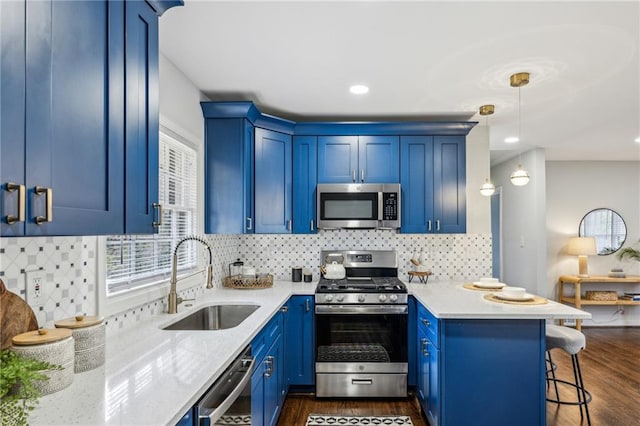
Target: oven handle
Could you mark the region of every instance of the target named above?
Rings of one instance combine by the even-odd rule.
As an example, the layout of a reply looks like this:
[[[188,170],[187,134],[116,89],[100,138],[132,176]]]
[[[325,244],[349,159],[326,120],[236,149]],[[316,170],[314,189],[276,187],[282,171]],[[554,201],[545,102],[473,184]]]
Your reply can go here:
[[[245,373],[236,386],[214,410],[207,414],[199,414],[198,416],[201,424],[203,420],[208,420],[212,426],[233,404],[241,394],[251,379],[254,366],[255,358],[252,357],[249,365]],[[205,400],[211,393],[215,392],[215,387],[202,399]],[[221,377],[222,380],[226,380],[225,375],[229,373],[226,370]]]
[[[315,305],[315,313],[320,315],[343,314],[397,314],[408,315],[408,305],[367,305],[363,306],[361,305],[357,306],[345,305]]]

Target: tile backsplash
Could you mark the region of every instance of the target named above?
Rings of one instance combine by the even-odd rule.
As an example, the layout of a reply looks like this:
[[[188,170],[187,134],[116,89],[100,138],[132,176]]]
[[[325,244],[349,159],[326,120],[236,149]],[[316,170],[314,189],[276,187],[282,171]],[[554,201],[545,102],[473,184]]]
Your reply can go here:
[[[399,234],[393,231],[371,230],[336,230],[310,235],[268,234],[250,235],[206,235],[207,240],[213,247],[214,285],[219,288],[228,270],[228,264],[238,258],[262,272],[270,272],[278,280],[290,280],[291,266],[300,266],[311,271],[317,281],[321,261],[319,252],[324,249],[395,249],[398,253],[399,276],[404,280],[411,269],[410,259],[413,254],[424,253],[435,279],[468,279],[491,275],[491,234]],[[99,239],[94,236],[68,237],[0,238],[0,275],[9,290],[25,298],[25,272],[40,269],[45,273],[42,307],[34,309],[40,326],[52,327],[54,321],[73,316],[80,312],[90,315],[97,313],[99,262],[97,258]],[[166,310],[165,298],[151,301],[106,318],[108,332],[112,332],[132,326],[138,321]],[[196,286],[180,295],[186,298],[196,296],[205,290]]]

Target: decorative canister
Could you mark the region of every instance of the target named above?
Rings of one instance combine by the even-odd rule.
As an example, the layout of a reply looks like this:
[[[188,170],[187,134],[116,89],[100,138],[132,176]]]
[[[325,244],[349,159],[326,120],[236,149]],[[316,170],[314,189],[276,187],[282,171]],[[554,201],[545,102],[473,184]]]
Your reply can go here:
[[[103,318],[79,315],[74,318],[69,318],[55,322],[56,327],[62,329],[70,329],[72,333],[75,343],[75,372],[78,373],[91,370],[104,364],[105,360],[105,340],[106,330]]]
[[[12,341],[13,345],[11,350],[24,357],[57,365],[63,368],[59,370],[46,370],[43,372],[48,378],[48,380],[36,381],[35,385],[42,395],[50,394],[65,388],[69,386],[73,381],[74,367],[74,340],[72,336],[71,330],[63,329],[41,329],[20,334],[13,337]]]

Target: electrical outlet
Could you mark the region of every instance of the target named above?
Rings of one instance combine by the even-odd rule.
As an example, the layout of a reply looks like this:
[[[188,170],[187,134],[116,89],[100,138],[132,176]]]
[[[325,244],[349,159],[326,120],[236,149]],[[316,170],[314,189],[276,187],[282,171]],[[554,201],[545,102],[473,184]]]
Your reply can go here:
[[[29,271],[25,272],[26,278],[26,300],[29,305],[33,308],[39,307],[43,305],[43,289],[45,278],[45,272],[42,270],[36,270],[34,271]]]

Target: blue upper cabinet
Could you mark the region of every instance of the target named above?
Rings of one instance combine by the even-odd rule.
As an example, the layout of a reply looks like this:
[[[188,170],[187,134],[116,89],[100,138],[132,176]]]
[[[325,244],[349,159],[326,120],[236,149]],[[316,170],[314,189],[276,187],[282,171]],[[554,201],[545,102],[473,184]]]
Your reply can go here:
[[[403,193],[402,233],[466,233],[466,207],[465,136],[403,136],[400,143],[401,185]]]
[[[254,212],[253,205],[254,191],[253,187],[254,159],[254,128],[249,121],[243,118],[206,119],[205,140],[205,232],[209,234],[241,234],[254,232]]]
[[[2,30],[2,138],[0,142],[2,162],[0,207],[2,236],[41,235],[88,235],[152,231],[150,220],[146,229],[125,227],[125,211],[129,212],[143,199],[157,198],[157,66],[157,17],[145,2],[78,1],[40,1],[36,2],[1,2]],[[144,34],[133,32],[130,25],[132,10],[143,8],[151,11]],[[144,117],[134,122],[130,120],[130,91],[143,100],[137,110],[144,108]],[[125,148],[127,161],[150,172],[140,179],[125,175]],[[136,49],[150,59],[140,67],[130,65],[132,52]],[[139,138],[146,139],[145,152],[128,149]],[[136,85],[128,78],[132,72],[147,76]]]
[[[261,114],[251,102],[201,102],[205,121],[205,232],[230,234],[253,233],[291,233],[292,225],[292,122]]]
[[[261,128],[257,128],[255,134],[255,203],[256,233],[292,233],[292,156],[291,152],[292,139],[291,135]]]
[[[398,148],[399,144],[397,136],[318,136],[318,183],[346,183],[357,182],[380,183],[398,182],[399,178]]]
[[[126,233],[140,234],[157,232],[161,221],[161,208],[158,204],[159,141],[158,92],[159,87],[158,74],[158,16],[148,3],[140,1],[126,2],[126,47],[125,51],[126,81],[126,193],[125,227]]]
[[[309,234],[316,233],[316,192],[317,170],[317,137],[313,136],[294,136],[293,141],[293,233],[300,234]]]

